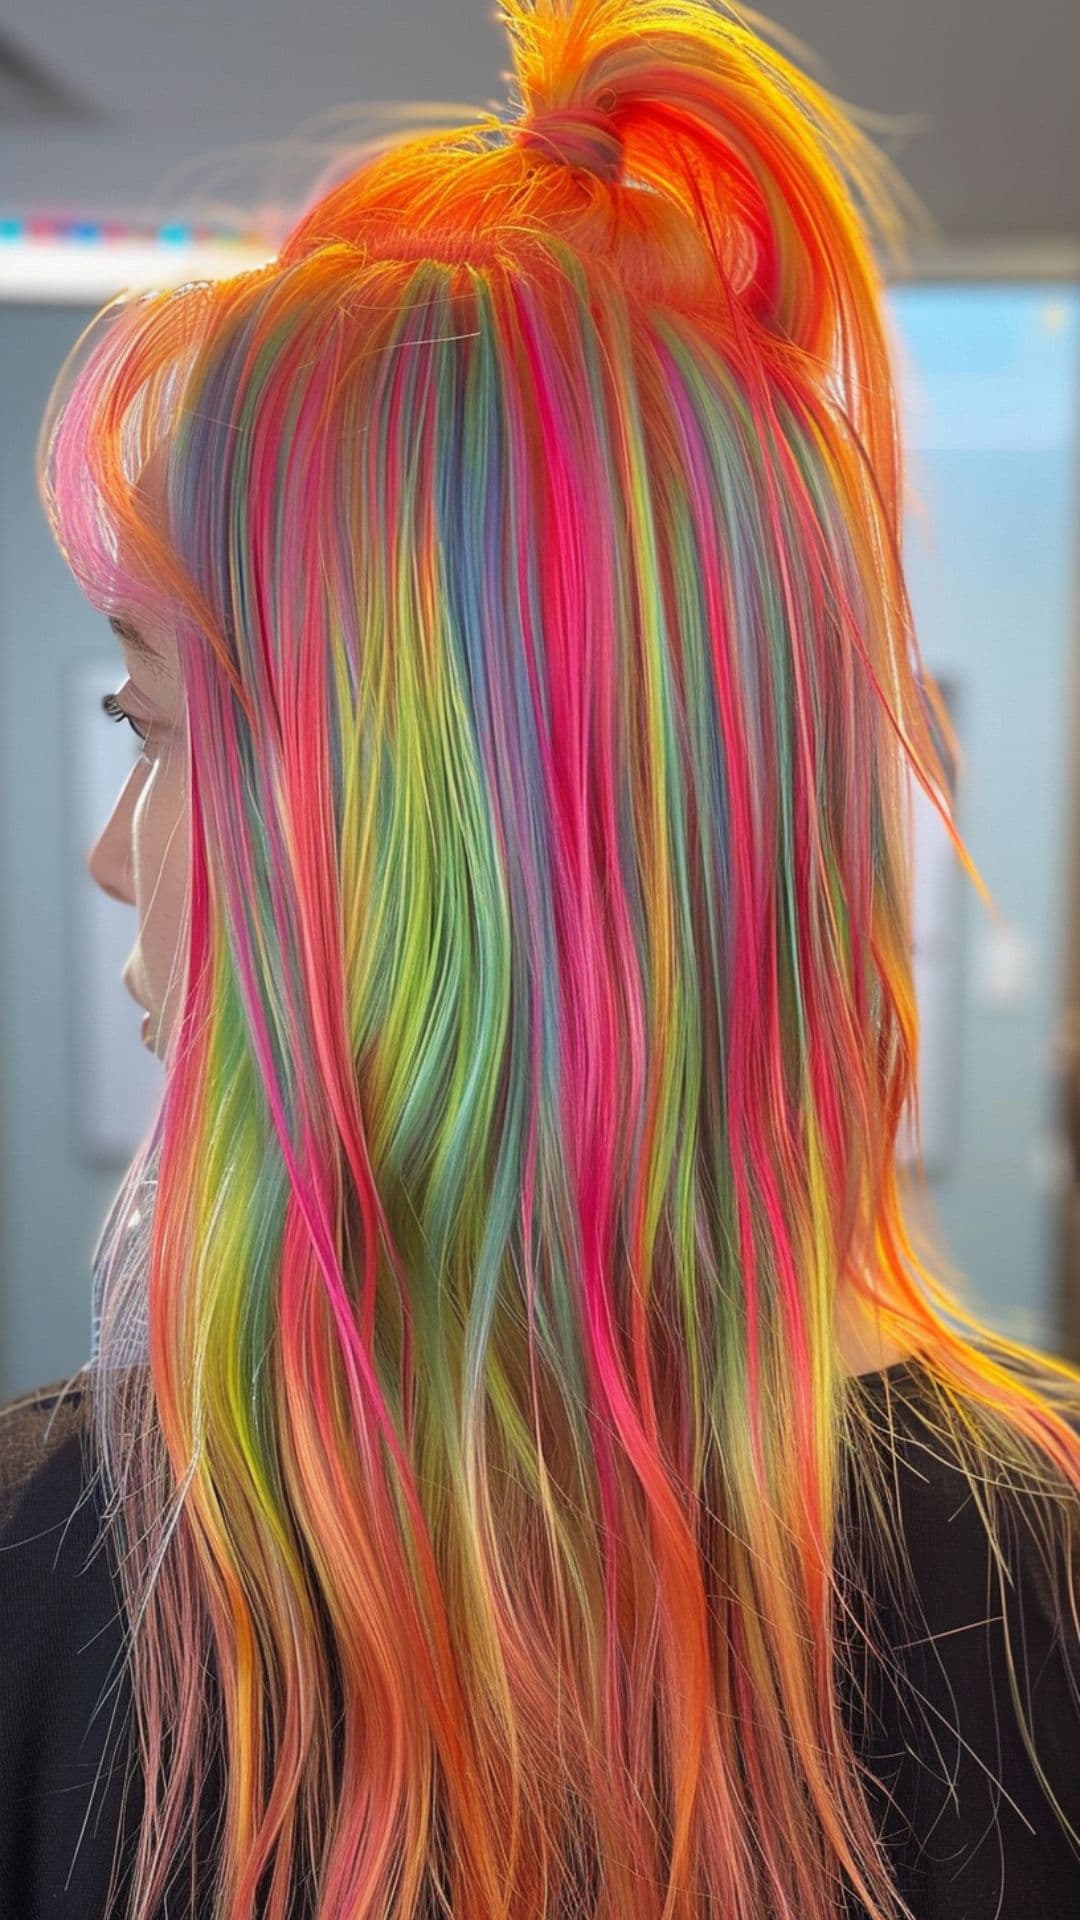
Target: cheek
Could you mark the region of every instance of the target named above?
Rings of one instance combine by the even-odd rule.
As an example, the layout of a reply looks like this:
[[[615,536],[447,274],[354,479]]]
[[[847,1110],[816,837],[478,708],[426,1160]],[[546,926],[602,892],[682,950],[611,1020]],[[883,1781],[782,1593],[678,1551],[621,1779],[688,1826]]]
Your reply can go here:
[[[141,916],[170,920],[179,909],[186,877],[186,795],[180,769],[165,762],[151,762],[132,815],[132,847],[136,900]]]

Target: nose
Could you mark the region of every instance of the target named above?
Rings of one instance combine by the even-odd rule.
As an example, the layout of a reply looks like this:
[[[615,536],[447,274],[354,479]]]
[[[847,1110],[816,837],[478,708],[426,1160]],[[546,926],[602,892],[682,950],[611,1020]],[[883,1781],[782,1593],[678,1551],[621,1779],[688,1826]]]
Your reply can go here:
[[[131,783],[129,779],[102,831],[87,853],[86,864],[92,879],[110,897],[128,905],[135,906],[130,818],[130,808],[126,800]]]
[[[122,874],[118,873],[115,879],[102,850],[106,837],[103,833],[87,854],[87,867],[96,884],[109,896],[125,904],[135,905],[135,895],[128,876],[130,870],[130,861]]]

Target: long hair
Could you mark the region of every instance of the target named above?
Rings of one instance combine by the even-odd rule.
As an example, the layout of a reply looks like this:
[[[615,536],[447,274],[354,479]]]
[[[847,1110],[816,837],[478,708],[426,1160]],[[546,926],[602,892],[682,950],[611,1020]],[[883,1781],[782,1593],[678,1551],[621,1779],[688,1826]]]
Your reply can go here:
[[[212,1912],[222,1920],[305,1911],[320,1920],[649,1920],[826,1920],[845,1885],[879,1917],[900,1911],[842,1707],[858,1664],[842,1488],[888,1547],[897,1522],[892,1477],[875,1466],[870,1402],[839,1361],[833,1320],[843,1290],[926,1370],[932,1434],[960,1456],[993,1533],[997,1475],[1025,1474],[1049,1554],[1077,1507],[1079,1371],[986,1326],[904,1220],[896,1138],[917,1105],[910,812],[917,780],[986,899],[951,814],[948,713],[917,648],[901,557],[902,470],[878,245],[903,254],[905,188],[850,114],[741,16],[699,0],[502,0],[521,111],[378,142],[295,216],[267,264],[223,279],[125,294],[92,323],[59,374],[39,438],[39,485],[60,548],[96,607],[151,608],[175,631],[186,708],[190,853],[180,1004],[155,1121],[130,1176],[157,1180],[144,1269],[107,1295],[90,1399],[120,1578],[144,1798],[129,1912],[147,1920],[184,1851],[214,1753],[224,1761]],[[145,1360],[123,1345],[120,1300],[146,1316]],[[138,484],[151,453],[163,457],[160,495]]]

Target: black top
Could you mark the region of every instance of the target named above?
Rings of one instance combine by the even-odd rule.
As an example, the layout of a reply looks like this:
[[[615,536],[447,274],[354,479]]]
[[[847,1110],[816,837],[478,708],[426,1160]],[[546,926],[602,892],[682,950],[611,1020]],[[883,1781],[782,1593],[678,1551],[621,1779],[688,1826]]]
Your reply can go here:
[[[865,1589],[883,1638],[918,1692],[903,1699],[876,1665],[858,1711],[842,1690],[878,1825],[895,1865],[899,1889],[921,1920],[1076,1920],[1080,1913],[1080,1844],[1074,1849],[1049,1805],[1026,1752],[1012,1706],[997,1592],[986,1532],[960,1467],[943,1460],[905,1398],[890,1396],[897,1442],[898,1484],[906,1546],[931,1639],[912,1644],[869,1573]],[[4,1643],[0,1680],[0,1920],[122,1920],[131,1861],[126,1839],[119,1900],[106,1915],[105,1897],[116,1836],[132,1834],[142,1804],[139,1784],[122,1804],[130,1704],[121,1662],[121,1605],[107,1553],[95,1550],[102,1515],[81,1389],[56,1382],[0,1410],[0,1614]],[[1080,1649],[1066,1617],[1064,1645],[1053,1637],[1045,1579],[1032,1538],[1020,1527],[1010,1559],[1022,1628],[1036,1750],[1066,1816],[1080,1834]],[[871,1395],[920,1386],[919,1362],[906,1361],[858,1380]],[[164,1912],[187,1916],[186,1902],[173,1896]],[[856,1920],[864,1910],[851,1898],[847,1911]]]

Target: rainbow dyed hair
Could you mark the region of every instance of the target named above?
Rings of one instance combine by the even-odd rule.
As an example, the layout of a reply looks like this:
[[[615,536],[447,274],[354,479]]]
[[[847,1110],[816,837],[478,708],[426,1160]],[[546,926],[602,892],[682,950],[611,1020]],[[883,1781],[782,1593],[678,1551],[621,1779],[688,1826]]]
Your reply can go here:
[[[740,16],[697,0],[502,0],[523,115],[410,133],[321,188],[262,269],[120,299],[61,370],[41,434],[40,487],[62,552],[97,607],[154,610],[177,634],[190,752],[190,873],[182,1001],[151,1136],[158,1188],[145,1274],[148,1364],[109,1367],[110,1322],[90,1396],[126,1602],[138,1748],[147,1785],[130,1913],[146,1920],[185,1844],[214,1741],[226,1758],[213,1913],[283,1920],[301,1883],[317,1920],[627,1920],[832,1917],[841,1878],[879,1917],[898,1908],[839,1707],[852,1644],[839,1494],[849,1467],[883,1540],[896,1519],[866,1436],[871,1406],[839,1363],[833,1318],[842,1287],[926,1366],[940,1420],[980,1489],[984,1446],[1037,1479],[1043,1528],[1076,1510],[1078,1370],[986,1328],[918,1253],[905,1225],[894,1159],[901,1113],[917,1109],[908,799],[916,777],[981,887],[950,817],[944,706],[920,662],[901,565],[901,463],[876,239],[900,249],[904,187],[845,110]],[[160,501],[137,485],[153,451],[164,450]]]

